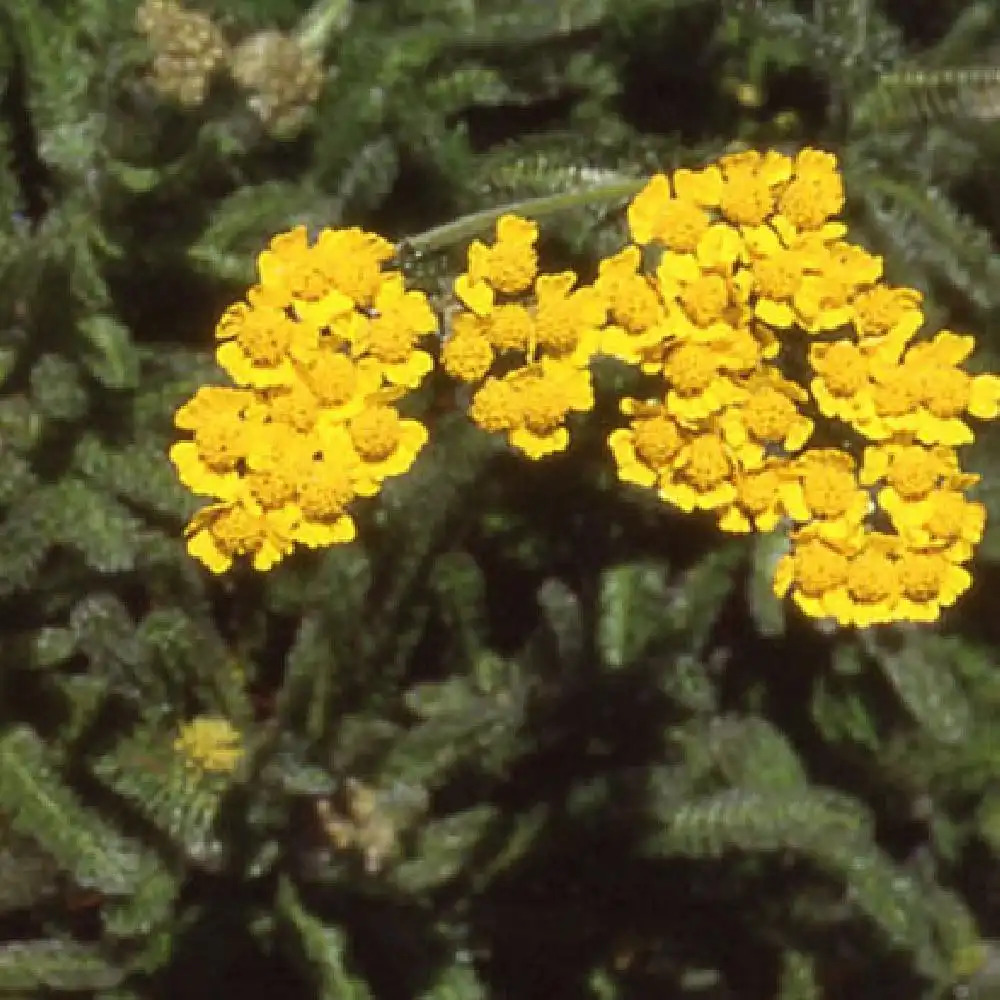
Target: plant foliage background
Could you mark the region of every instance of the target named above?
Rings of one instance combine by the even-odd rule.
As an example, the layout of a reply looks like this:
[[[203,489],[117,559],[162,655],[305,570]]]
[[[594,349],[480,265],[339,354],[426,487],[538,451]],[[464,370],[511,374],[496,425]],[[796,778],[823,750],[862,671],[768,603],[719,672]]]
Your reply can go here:
[[[833,149],[844,163],[852,237],[885,256],[888,277],[924,290],[935,316],[978,337],[983,365],[999,360],[1000,14],[992,2],[871,0],[354,0],[235,0],[197,5],[232,40],[271,30],[311,32],[323,67],[317,94],[278,128],[221,72],[198,101],[174,101],[149,73],[156,56],[124,0],[7,0],[0,15],[0,996],[67,994],[121,1000],[175,996],[467,1000],[483,998],[985,998],[1000,988],[1000,685],[996,596],[1000,575],[1000,442],[987,431],[975,447],[991,521],[970,594],[937,626],[826,633],[773,601],[769,545],[732,539],[619,487],[602,443],[614,413],[597,413],[569,454],[529,466],[470,428],[436,395],[430,448],[366,517],[357,544],[293,559],[272,574],[211,577],[185,554],[181,528],[195,505],[166,460],[176,405],[219,375],[210,357],[212,324],[251,279],[253,259],[272,234],[294,226],[362,225],[397,240],[474,210],[609,179],[698,164],[738,146]],[[619,238],[621,205],[566,213],[544,223],[546,259],[586,269]],[[202,715],[227,717],[243,736],[246,757],[232,776],[191,769],[174,746],[181,724]],[[460,264],[450,254],[410,255],[410,278],[435,294]]]

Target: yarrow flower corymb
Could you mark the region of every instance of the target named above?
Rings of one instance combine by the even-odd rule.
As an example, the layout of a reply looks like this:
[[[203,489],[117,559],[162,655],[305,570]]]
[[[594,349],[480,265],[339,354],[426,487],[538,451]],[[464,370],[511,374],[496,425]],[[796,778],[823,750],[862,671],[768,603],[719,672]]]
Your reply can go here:
[[[961,472],[955,449],[974,438],[968,418],[995,419],[1000,411],[1000,377],[970,374],[961,367],[974,341],[944,330],[925,338],[921,292],[885,283],[881,258],[846,240],[847,228],[838,218],[846,196],[835,156],[808,148],[792,156],[773,151],[726,154],[715,165],[654,176],[631,202],[627,214],[632,244],[600,264],[597,285],[608,302],[609,316],[599,348],[660,381],[657,393],[621,407],[630,424],[612,432],[608,442],[622,481],[654,489],[663,500],[685,511],[710,510],[726,532],[788,530],[791,550],[778,564],[774,585],[778,596],[789,595],[806,614],[860,627],[900,620],[930,620],[955,601],[972,579],[964,566],[983,533],[985,507],[964,495],[977,479]],[[820,421],[842,446],[811,447]]]
[[[608,307],[605,297],[595,286],[580,285],[576,273],[538,274],[537,223],[509,214],[498,219],[493,243],[474,241],[468,249],[467,268],[454,282],[454,294],[460,309],[452,318],[450,333],[442,348],[442,367],[452,377],[474,387],[468,415],[483,431],[504,434],[511,446],[530,459],[538,459],[565,449],[570,441],[566,421],[570,412],[586,412],[595,405],[589,363],[597,350]]]
[[[384,238],[357,229],[325,230],[311,243],[303,226],[276,236],[258,258],[259,282],[221,317],[216,330],[218,362],[235,385],[204,387],[176,413],[175,424],[193,435],[171,447],[170,456],[182,481],[193,491],[213,500],[194,515],[187,529],[189,552],[215,572],[225,572],[237,557],[248,556],[256,570],[268,570],[298,546],[328,546],[352,541],[356,533],[352,512],[355,500],[376,495],[385,479],[407,472],[429,437],[423,423],[404,415],[396,404],[421,383],[434,364],[422,341],[439,327],[425,294],[406,287],[401,273],[384,268],[395,252]]]

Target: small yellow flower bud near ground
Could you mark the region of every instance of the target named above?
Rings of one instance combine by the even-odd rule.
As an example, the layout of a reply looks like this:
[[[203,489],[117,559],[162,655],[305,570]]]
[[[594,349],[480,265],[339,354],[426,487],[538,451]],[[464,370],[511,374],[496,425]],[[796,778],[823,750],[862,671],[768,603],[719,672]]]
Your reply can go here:
[[[181,725],[173,747],[189,768],[208,774],[233,774],[244,757],[243,739],[239,731],[225,718],[214,716],[199,716]]]

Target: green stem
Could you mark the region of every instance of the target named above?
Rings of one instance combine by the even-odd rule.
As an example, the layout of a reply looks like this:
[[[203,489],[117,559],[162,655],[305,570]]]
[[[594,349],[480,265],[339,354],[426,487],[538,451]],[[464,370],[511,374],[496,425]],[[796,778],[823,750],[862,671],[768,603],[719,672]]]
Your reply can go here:
[[[489,228],[501,216],[509,213],[536,219],[562,211],[594,203],[618,201],[632,196],[644,186],[648,177],[620,179],[582,190],[524,199],[472,213],[402,240],[398,247],[421,254],[430,253],[469,239]]]
[[[335,34],[343,31],[349,22],[352,12],[352,0],[320,0],[304,16],[295,33],[297,41],[303,50],[321,55],[325,49],[330,38]]]

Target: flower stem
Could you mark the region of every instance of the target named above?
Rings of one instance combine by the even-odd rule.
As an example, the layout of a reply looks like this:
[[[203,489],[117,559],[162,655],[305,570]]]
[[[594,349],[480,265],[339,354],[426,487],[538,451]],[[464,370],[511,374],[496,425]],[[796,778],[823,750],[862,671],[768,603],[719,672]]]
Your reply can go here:
[[[295,32],[297,40],[303,51],[322,54],[330,38],[335,34],[343,31],[349,22],[352,12],[352,0],[319,0],[306,14]]]
[[[500,216],[510,213],[535,219],[566,210],[594,203],[618,201],[630,197],[643,187],[648,177],[621,178],[585,189],[524,199],[469,214],[400,241],[399,249],[421,254],[430,253],[469,239],[489,228]]]

